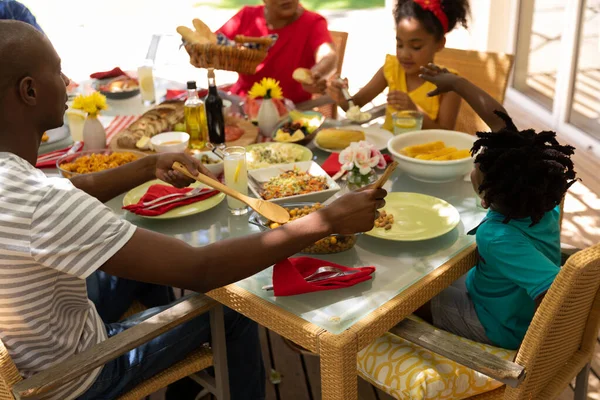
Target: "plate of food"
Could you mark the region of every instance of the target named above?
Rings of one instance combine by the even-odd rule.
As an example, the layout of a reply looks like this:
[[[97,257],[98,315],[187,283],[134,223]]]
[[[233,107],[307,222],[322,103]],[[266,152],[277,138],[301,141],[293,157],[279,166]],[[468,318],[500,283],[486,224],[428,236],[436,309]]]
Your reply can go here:
[[[219,204],[225,199],[226,195],[222,193],[217,194],[205,200],[181,206],[170,210],[163,214],[156,216],[146,216],[138,215],[139,217],[153,219],[174,219],[188,216],[203,212],[213,208]],[[123,200],[123,206],[126,206],[138,203],[139,201],[152,185],[161,184],[166,186],[170,186],[169,184],[157,179],[145,183],[129,191],[125,196]],[[208,187],[198,182],[196,182],[189,186],[194,188],[201,187],[199,188]]]
[[[313,153],[307,148],[298,144],[286,143],[259,143],[246,146],[247,162],[247,166],[249,170],[267,168],[279,164],[286,164],[304,161],[311,161],[313,157]]]
[[[314,111],[303,111],[303,112],[292,110],[275,128],[272,137],[274,141],[278,142],[302,144],[306,144],[310,143],[326,119],[321,113]]]
[[[272,167],[248,171],[250,185],[249,186],[254,195],[259,198],[277,203],[296,201],[306,201],[321,202],[326,200],[339,191],[340,187],[318,164],[313,161],[306,161],[294,163],[277,165]]]
[[[386,149],[388,141],[394,137],[392,133],[382,128],[376,127],[345,126],[340,128],[329,128],[320,130],[317,134],[314,141],[316,147],[324,151],[332,153],[339,153],[351,144],[349,143],[365,140],[374,145],[380,151]]]
[[[442,199],[418,193],[410,193],[395,192],[387,194],[386,204],[380,211],[379,217],[375,222],[375,227],[365,234],[373,237],[395,241],[419,241],[431,239],[441,236],[453,230],[460,222],[460,214],[456,208]]]
[[[90,150],[66,155],[58,159],[56,164],[62,177],[69,178],[78,175],[97,172],[118,167],[146,156],[146,154],[135,151],[103,150]]]
[[[358,234],[347,235],[333,234],[322,239],[302,250],[301,253],[310,254],[331,254],[346,251],[352,248],[356,243]],[[298,202],[296,203],[285,203],[281,205],[290,213],[290,221],[301,218],[313,212],[317,211],[323,207],[322,203],[308,202]],[[250,223],[257,226],[264,231],[276,228],[280,226],[278,223],[272,222],[255,212],[253,212],[249,219]]]
[[[111,79],[99,80],[95,86],[97,90],[109,99],[118,100],[124,100],[138,95],[140,92],[139,84],[137,80],[126,76],[121,76]]]
[[[70,130],[66,124],[58,128],[47,131],[43,134],[40,146],[41,147],[60,141],[67,138],[70,134]]]

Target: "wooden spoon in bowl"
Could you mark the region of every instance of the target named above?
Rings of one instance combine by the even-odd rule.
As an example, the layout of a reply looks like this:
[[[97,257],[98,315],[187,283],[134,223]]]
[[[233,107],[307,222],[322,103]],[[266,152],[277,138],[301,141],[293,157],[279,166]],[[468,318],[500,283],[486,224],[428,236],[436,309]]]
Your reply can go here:
[[[235,190],[226,186],[219,182],[202,174],[194,176],[179,162],[175,162],[172,167],[186,176],[224,193],[246,204],[258,213],[269,220],[281,224],[289,223],[290,217],[288,211],[277,204],[260,199],[256,199],[242,194]]]

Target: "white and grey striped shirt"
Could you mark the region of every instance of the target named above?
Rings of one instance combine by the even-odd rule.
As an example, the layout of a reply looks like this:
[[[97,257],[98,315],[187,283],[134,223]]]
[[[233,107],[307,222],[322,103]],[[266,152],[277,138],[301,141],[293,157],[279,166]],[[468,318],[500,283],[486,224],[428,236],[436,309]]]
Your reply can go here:
[[[102,203],[73,186],[69,180],[60,178],[49,178],[26,161],[13,154],[0,152],[0,337],[21,374],[26,377],[62,362],[70,356],[106,339],[105,327],[94,306],[87,296],[85,279],[124,246],[134,233],[135,227],[117,217]],[[85,393],[100,373],[99,369],[53,392],[47,399],[71,399]]]

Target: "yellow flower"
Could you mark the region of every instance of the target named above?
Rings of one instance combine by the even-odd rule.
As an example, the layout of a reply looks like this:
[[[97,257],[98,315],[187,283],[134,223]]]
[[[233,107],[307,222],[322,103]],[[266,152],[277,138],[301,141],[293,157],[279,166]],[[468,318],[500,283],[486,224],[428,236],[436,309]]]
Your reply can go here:
[[[84,111],[91,117],[96,117],[101,110],[106,110],[107,108],[106,97],[98,92],[94,92],[89,95],[80,95],[75,98],[73,103],[72,108]]]
[[[266,92],[266,97],[276,99],[283,99],[283,93],[279,81],[272,78],[264,78],[261,80],[261,84]]]
[[[259,82],[255,82],[249,92],[248,91],[248,96],[252,99],[259,98],[263,98],[266,94],[266,90]]]
[[[278,81],[272,78],[264,78],[259,82],[254,83],[251,89],[248,93],[248,96],[253,99],[256,98],[266,98],[281,99],[283,98],[283,94],[282,90]]]

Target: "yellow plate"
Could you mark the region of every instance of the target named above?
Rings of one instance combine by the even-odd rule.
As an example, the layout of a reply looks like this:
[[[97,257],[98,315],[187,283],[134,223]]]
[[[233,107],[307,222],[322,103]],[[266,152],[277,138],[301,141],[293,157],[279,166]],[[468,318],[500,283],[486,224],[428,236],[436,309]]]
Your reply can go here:
[[[394,222],[391,229],[375,228],[365,234],[382,239],[397,241],[417,241],[435,238],[443,235],[454,229],[460,223],[460,216],[458,211],[455,207],[443,200],[431,196],[415,193],[401,193],[397,192],[388,194],[386,198],[386,204],[383,210],[394,216]]]
[[[224,193],[220,193],[203,201],[202,201],[175,208],[159,216],[147,216],[137,215],[141,217],[153,219],[171,219],[184,217],[206,211],[220,204],[226,197]],[[147,191],[149,187],[155,184],[170,185],[160,180],[154,180],[145,183],[129,191],[125,196],[123,200],[123,206],[127,206],[132,204],[136,204]],[[190,187],[207,187],[204,185],[195,181]]]

